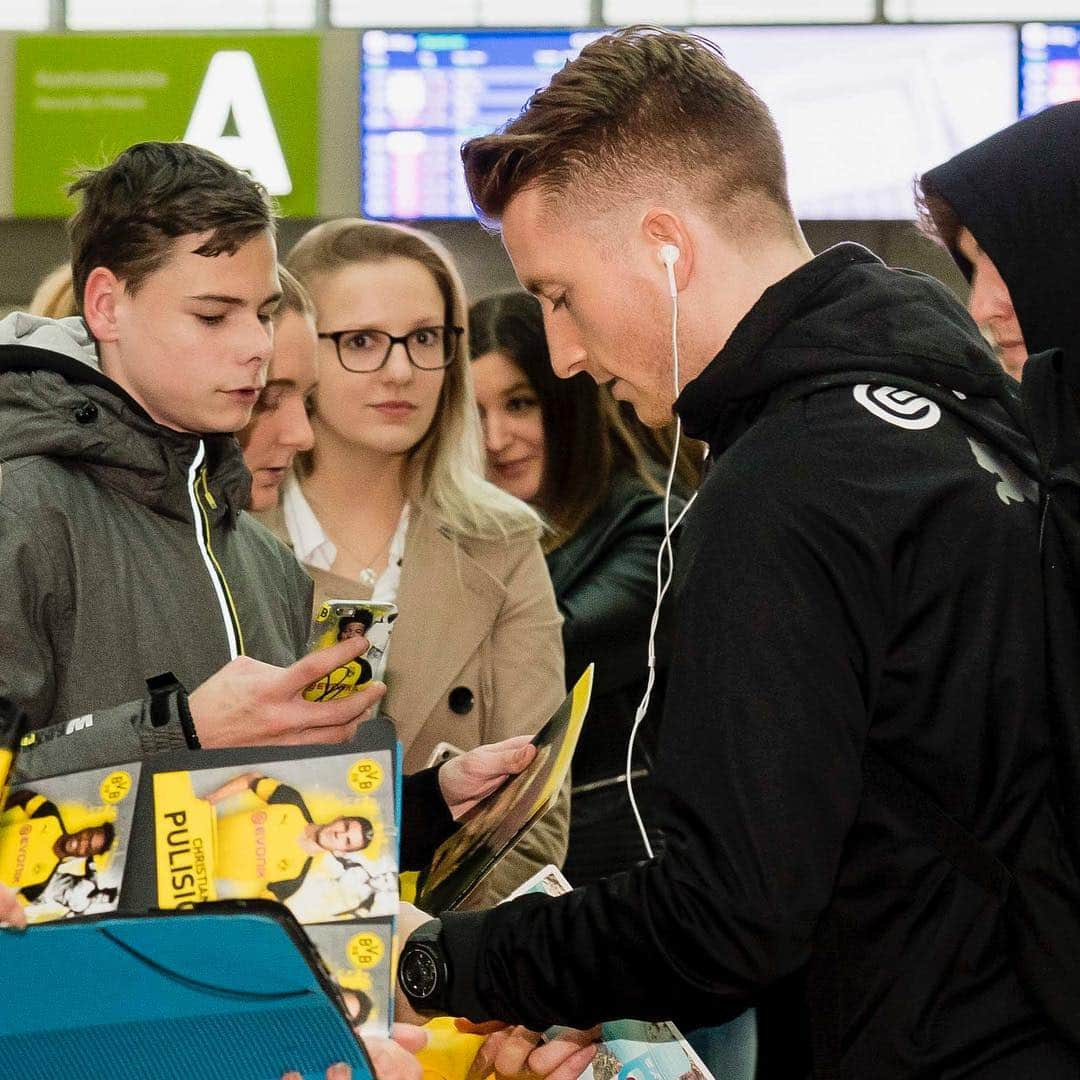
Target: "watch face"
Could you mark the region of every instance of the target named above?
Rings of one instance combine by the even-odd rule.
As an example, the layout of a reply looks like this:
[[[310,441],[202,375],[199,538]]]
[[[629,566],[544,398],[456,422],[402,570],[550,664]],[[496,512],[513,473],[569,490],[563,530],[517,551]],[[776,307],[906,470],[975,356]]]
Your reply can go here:
[[[423,1001],[431,997],[436,991],[439,980],[439,964],[430,946],[414,942],[409,944],[402,958],[400,969],[400,981],[405,992],[413,1001]]]

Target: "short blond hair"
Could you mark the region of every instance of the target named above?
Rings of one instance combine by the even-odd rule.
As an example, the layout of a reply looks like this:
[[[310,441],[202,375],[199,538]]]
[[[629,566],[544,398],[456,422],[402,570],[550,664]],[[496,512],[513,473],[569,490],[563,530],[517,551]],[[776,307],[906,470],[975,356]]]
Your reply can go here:
[[[738,203],[749,215],[794,224],[780,135],[768,109],[748,84],[728,66],[718,46],[700,36],[638,25],[596,39],[531,97],[521,114],[498,132],[467,141],[461,151],[468,188],[479,215],[490,221],[499,221],[512,197],[532,185],[554,200],[601,197],[615,206],[641,183],[663,190],[674,182],[697,195],[703,205],[726,211]]]

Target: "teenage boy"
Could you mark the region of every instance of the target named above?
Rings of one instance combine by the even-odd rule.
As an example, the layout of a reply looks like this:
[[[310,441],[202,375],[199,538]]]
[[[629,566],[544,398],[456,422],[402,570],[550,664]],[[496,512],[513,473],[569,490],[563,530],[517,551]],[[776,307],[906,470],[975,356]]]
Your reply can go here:
[[[846,243],[813,257],[792,214],[779,135],[766,107],[704,39],[635,27],[590,44],[500,133],[470,141],[462,151],[471,193],[482,215],[499,222],[519,280],[542,301],[554,369],[566,378],[586,371],[654,426],[670,421],[673,405],[690,435],[710,441],[712,465],[682,531],[674,595],[675,633],[656,775],[665,852],[644,867],[557,899],[532,895],[490,911],[425,918],[405,909],[401,1006],[546,1029],[626,1016],[713,1024],[753,1003],[768,1020],[785,1003],[774,1037],[763,1036],[761,1074],[796,1077],[814,1073],[837,1078],[1078,1076],[1080,1065],[1028,996],[1010,959],[1001,901],[960,871],[864,769],[887,760],[993,853],[1007,860],[1060,844],[1046,790],[1052,766],[1046,727],[1037,504],[1000,449],[1022,441],[1005,408],[1007,382],[963,308],[934,280],[886,267],[866,249]],[[943,387],[944,407],[889,380]],[[678,369],[672,361],[673,292],[678,300]]]
[[[0,558],[5,584],[0,593],[0,694],[26,711],[30,732],[16,761],[19,780],[127,761],[174,748],[339,742],[350,738],[385,690],[381,683],[334,702],[307,703],[299,691],[365,651],[366,640],[352,637],[300,660],[309,629],[312,584],[289,553],[247,514],[251,481],[233,434],[247,425],[266,379],[272,346],[272,318],[281,297],[272,207],[262,187],[207,150],[180,143],[143,143],[127,149],[105,168],[85,175],[71,188],[83,201],[71,224],[73,285],[81,317],[54,321],[17,313],[0,322]],[[532,760],[526,739],[478,748],[446,768],[413,778],[407,847],[428,851],[466,809]],[[368,1040],[380,1080],[419,1080],[419,1063],[386,1040]],[[16,895],[0,885],[0,924],[22,925],[24,919]],[[415,1051],[424,1036],[404,1030],[396,1036]]]
[[[379,686],[331,703],[306,703],[298,691],[356,654],[357,642],[345,643],[298,661],[308,630],[311,584],[286,551],[243,512],[251,482],[232,434],[247,423],[266,377],[272,344],[271,321],[279,295],[273,210],[262,187],[211,153],[185,144],[146,143],[130,147],[105,168],[86,174],[71,187],[83,200],[71,223],[73,283],[83,319],[45,320],[15,313],[0,324],[0,561],[8,584],[0,593],[0,694],[16,701],[29,717],[31,735],[18,761],[23,777],[93,767],[176,747],[339,741],[349,737],[383,692]]]

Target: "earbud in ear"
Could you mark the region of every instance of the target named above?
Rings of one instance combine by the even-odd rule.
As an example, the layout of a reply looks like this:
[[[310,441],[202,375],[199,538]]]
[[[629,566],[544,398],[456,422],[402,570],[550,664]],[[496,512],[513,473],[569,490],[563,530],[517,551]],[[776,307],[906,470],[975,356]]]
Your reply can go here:
[[[670,295],[673,299],[677,298],[677,285],[674,270],[675,264],[680,257],[680,250],[676,244],[668,243],[660,247],[658,254],[666,269]]]

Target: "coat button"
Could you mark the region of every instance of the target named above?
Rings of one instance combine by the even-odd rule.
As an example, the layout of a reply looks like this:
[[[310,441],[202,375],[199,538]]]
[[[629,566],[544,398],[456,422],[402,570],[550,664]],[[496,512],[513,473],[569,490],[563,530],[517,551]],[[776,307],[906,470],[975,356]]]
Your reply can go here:
[[[98,408],[93,402],[85,402],[75,409],[74,416],[76,422],[82,425],[87,425],[95,422],[98,417]]]
[[[451,711],[458,715],[465,715],[471,712],[475,704],[475,698],[473,693],[468,687],[458,686],[451,691],[448,698],[448,703]]]

